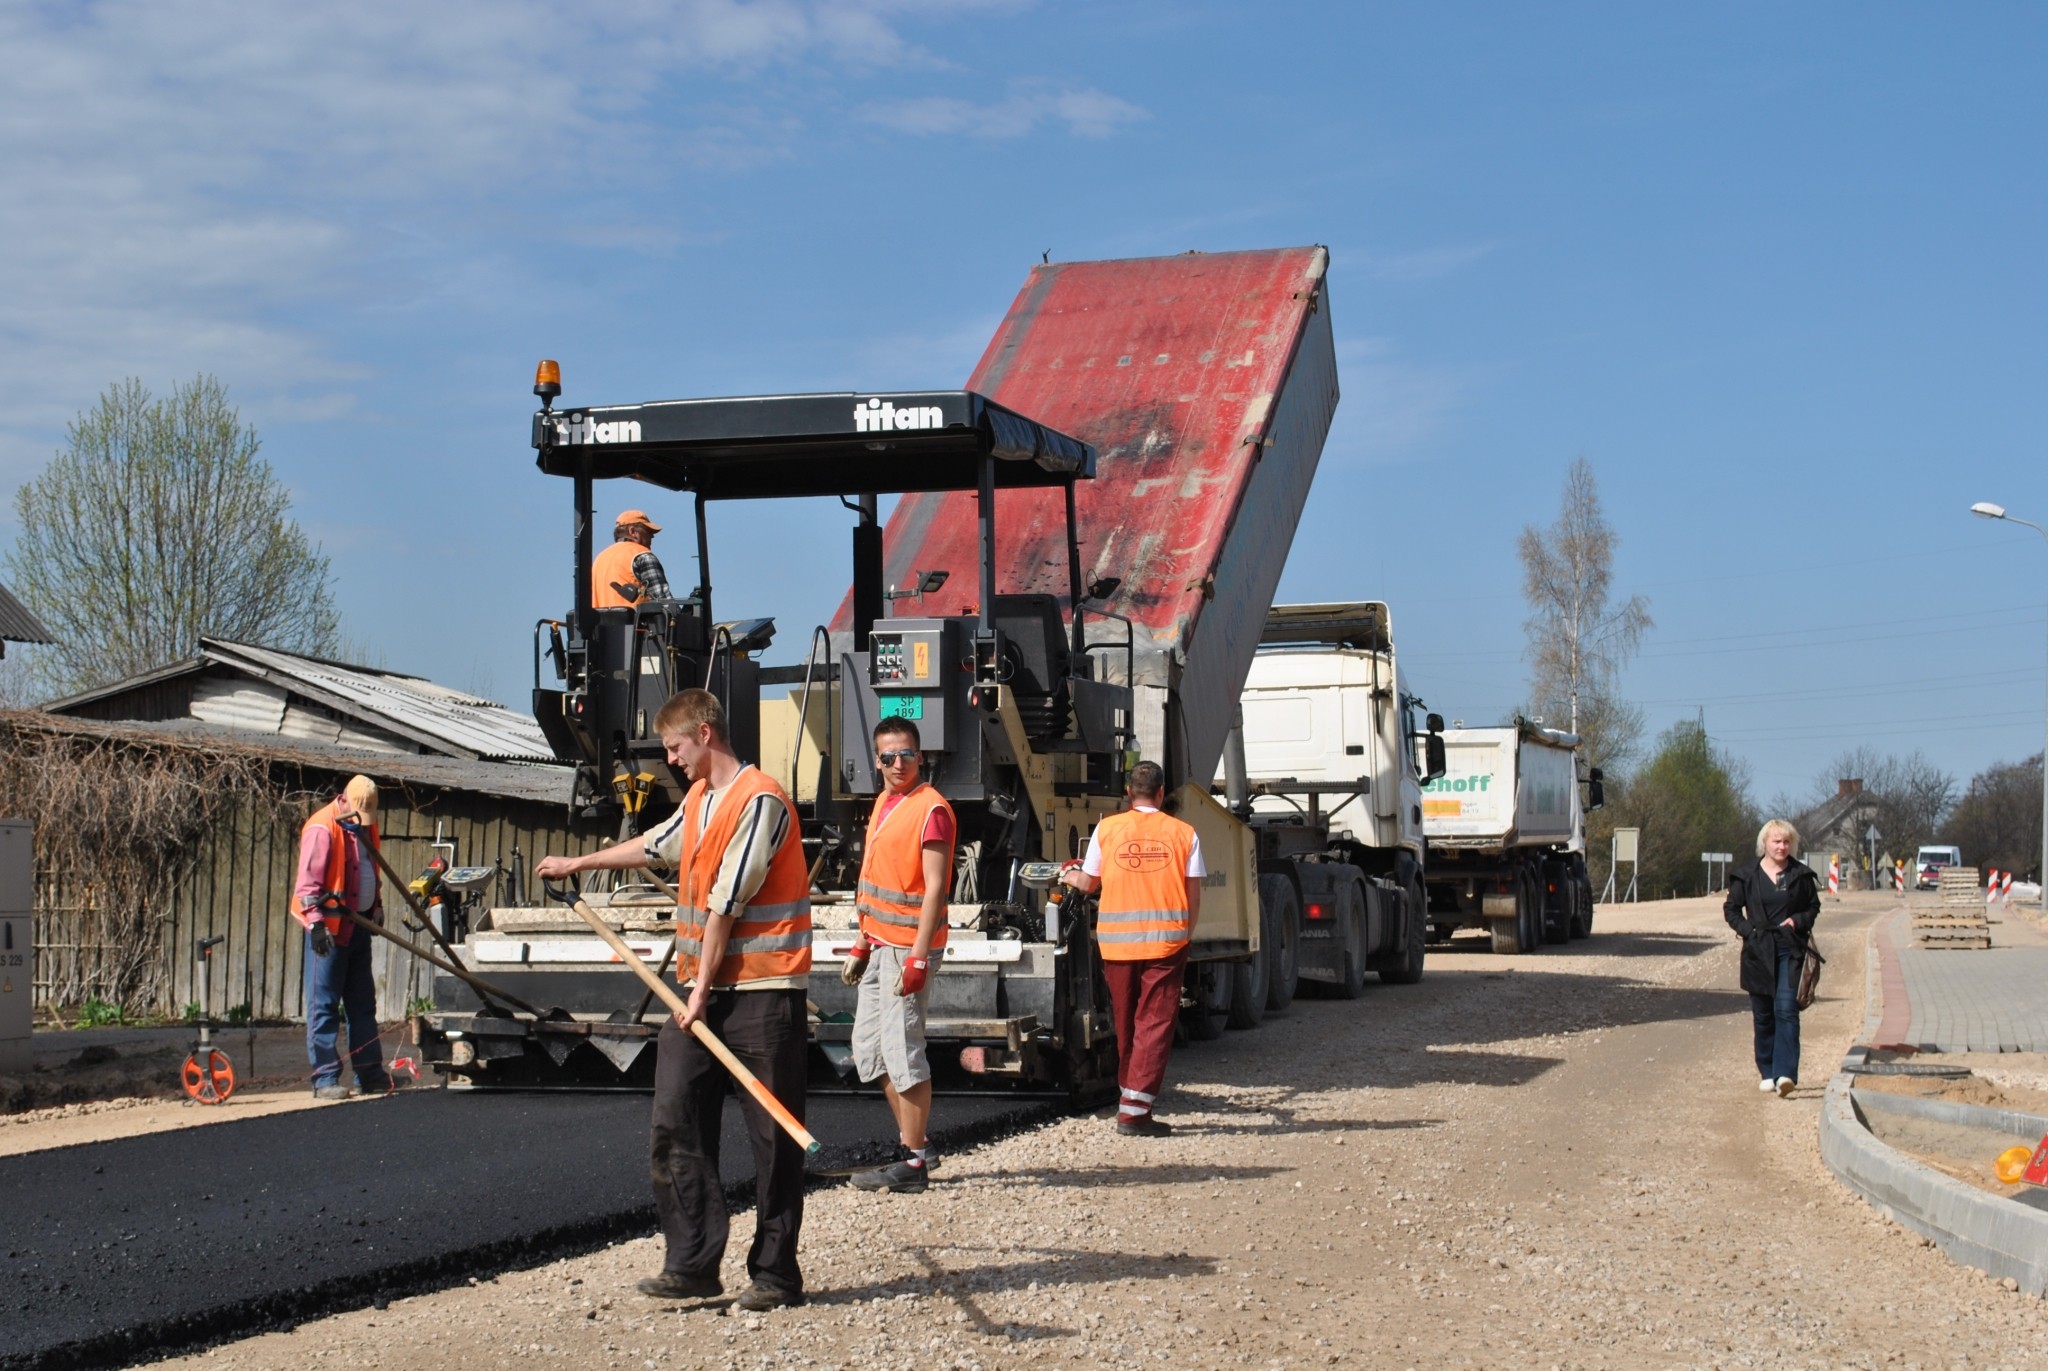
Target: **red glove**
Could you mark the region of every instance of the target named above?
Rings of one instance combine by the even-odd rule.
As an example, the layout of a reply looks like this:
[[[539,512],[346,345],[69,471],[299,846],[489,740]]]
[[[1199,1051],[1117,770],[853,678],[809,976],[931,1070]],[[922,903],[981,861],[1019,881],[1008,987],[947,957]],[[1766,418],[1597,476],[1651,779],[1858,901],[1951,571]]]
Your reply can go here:
[[[900,997],[912,996],[922,991],[926,986],[929,968],[929,958],[911,956],[906,957],[899,975],[895,993]]]

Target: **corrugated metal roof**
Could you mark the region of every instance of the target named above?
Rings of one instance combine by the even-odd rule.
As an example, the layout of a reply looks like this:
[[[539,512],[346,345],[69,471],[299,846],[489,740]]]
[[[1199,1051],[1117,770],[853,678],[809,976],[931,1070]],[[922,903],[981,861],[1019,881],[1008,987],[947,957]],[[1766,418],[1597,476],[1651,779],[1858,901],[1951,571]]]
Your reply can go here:
[[[133,689],[213,667],[226,667],[332,710],[336,714],[442,755],[486,761],[556,761],[535,719],[486,699],[456,691],[419,677],[212,638],[202,638],[200,656],[93,690],[46,703],[42,708],[60,715]],[[230,693],[214,687],[194,707],[204,718],[256,728],[258,711],[253,693],[240,711],[229,704]],[[336,739],[358,738],[358,746],[381,749],[389,744],[365,740],[350,729],[336,728]],[[287,708],[275,730],[290,734],[307,731],[292,725],[293,712]]]
[[[277,736],[185,720],[162,723],[136,723],[90,720],[28,710],[0,712],[0,724],[46,732],[109,738],[126,738],[167,746],[236,752],[340,774],[362,773],[380,782],[420,785],[567,807],[574,787],[574,770],[566,766],[482,761],[417,754],[369,754],[356,749],[298,740],[280,740]]]
[[[438,750],[483,760],[554,760],[552,750],[534,719],[486,699],[453,690],[420,678],[350,666],[217,639],[202,639],[202,652],[213,660],[237,666],[267,680],[280,677],[320,702]]]
[[[6,587],[0,585],[0,640],[51,645],[54,641],[47,629]]]

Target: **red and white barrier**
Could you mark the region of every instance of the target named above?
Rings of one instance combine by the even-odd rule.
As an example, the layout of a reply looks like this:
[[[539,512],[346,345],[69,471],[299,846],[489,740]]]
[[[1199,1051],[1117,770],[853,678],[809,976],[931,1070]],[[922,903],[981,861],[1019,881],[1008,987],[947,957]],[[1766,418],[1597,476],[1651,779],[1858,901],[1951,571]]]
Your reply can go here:
[[[1839,894],[1841,874],[1839,857],[1831,855],[1828,870],[1828,887],[1830,894]]]
[[[1990,868],[1988,874],[1985,889],[1985,903],[1989,905],[1997,900],[2000,892],[2000,872],[1995,868]]]
[[[1892,879],[1894,887],[1897,893],[1903,896],[1907,889],[1905,860],[1901,859],[1895,862]]]
[[[2009,871],[2001,877],[1999,896],[2001,904],[2009,904],[2011,899],[2011,892],[2015,874]]]

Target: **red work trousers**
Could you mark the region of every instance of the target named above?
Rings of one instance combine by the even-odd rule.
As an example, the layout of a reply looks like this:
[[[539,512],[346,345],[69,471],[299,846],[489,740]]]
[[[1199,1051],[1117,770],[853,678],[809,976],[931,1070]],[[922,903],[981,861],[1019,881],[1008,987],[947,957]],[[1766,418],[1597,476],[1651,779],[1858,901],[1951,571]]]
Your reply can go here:
[[[1184,948],[1165,958],[1129,961],[1104,960],[1103,967],[1110,993],[1119,1053],[1120,1119],[1147,1117],[1162,1088],[1174,1034],[1188,953]]]

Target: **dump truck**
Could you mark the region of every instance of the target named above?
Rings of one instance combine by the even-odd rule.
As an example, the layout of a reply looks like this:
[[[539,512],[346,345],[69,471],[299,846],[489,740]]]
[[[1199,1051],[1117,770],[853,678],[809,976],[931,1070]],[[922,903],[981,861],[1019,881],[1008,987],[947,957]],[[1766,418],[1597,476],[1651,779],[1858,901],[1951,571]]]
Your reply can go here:
[[[535,625],[535,712],[559,756],[578,767],[577,806],[630,837],[669,813],[684,792],[649,724],[673,689],[705,685],[726,704],[736,750],[781,780],[796,802],[814,875],[813,1034],[825,1083],[844,1067],[852,996],[837,975],[851,937],[864,822],[877,789],[869,733],[888,714],[918,721],[931,781],[960,820],[947,959],[935,981],[927,1035],[942,1084],[1085,1094],[1115,1080],[1107,991],[1086,924],[1046,898],[1056,863],[1080,855],[1096,823],[1120,807],[1125,773],[1140,754],[1164,765],[1173,802],[1200,835],[1209,871],[1192,945],[1183,1021],[1196,1038],[1256,1023],[1278,996],[1270,930],[1324,880],[1324,852],[1289,852],[1210,791],[1339,393],[1321,247],[1037,266],[1032,271],[962,391],[764,396],[554,409],[560,379],[544,371],[531,433],[540,470],[572,482],[576,609]],[[573,913],[545,906],[477,912],[458,952],[473,971],[556,1014],[506,1015],[445,974],[422,1028],[426,1060],[468,1085],[646,1084],[660,1017]],[[837,498],[851,511],[851,586],[832,622],[812,628],[801,665],[763,667],[774,618],[719,619],[712,609],[710,511],[724,499]],[[680,598],[601,610],[588,607],[595,483],[625,478],[692,497],[699,583]],[[672,908],[650,884],[590,894],[636,955],[659,966],[670,956]],[[1420,945],[1389,923],[1360,957]],[[901,496],[883,528],[880,500]]]
[[[1590,935],[1595,904],[1585,862],[1584,815],[1604,803],[1600,769],[1587,768],[1579,756],[1577,736],[1519,717],[1509,726],[1452,729],[1445,732],[1446,770],[1423,788],[1422,817],[1429,855],[1425,878],[1432,938],[1442,941],[1464,928],[1485,929],[1496,953],[1512,955]]]
[[[1299,979],[1343,998],[1358,995],[1369,970],[1391,983],[1410,984],[1422,975],[1427,938],[1422,787],[1444,773],[1443,722],[1411,691],[1395,654],[1389,609],[1383,601],[1273,606],[1241,695],[1241,759],[1227,752],[1221,785],[1273,855],[1314,857],[1294,871],[1302,897],[1273,954],[1278,962],[1295,961]]]

